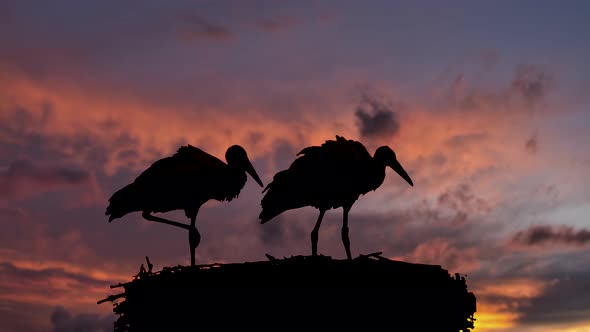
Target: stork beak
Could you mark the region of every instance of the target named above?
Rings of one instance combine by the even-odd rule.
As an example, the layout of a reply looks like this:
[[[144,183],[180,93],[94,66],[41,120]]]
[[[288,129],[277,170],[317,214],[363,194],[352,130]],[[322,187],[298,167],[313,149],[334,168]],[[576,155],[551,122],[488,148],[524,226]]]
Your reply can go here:
[[[246,160],[244,169],[247,173],[251,175],[254,180],[261,186],[259,187],[263,187],[263,184],[261,180],[257,174],[254,168],[249,160]]]
[[[413,186],[413,183],[410,177],[409,176],[398,161],[397,160],[393,160],[389,166],[395,171],[412,186]]]

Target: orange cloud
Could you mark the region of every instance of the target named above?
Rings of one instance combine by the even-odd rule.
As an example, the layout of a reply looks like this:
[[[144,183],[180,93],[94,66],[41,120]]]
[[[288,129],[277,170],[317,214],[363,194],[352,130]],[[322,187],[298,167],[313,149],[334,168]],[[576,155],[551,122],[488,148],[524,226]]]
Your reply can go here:
[[[205,105],[169,105],[165,107],[157,106],[132,98],[106,97],[96,93],[83,92],[71,87],[49,87],[22,77],[14,77],[0,80],[0,88],[11,93],[0,100],[1,118],[8,123],[13,122],[15,116],[6,110],[21,109],[27,111],[27,128],[21,128],[23,131],[58,137],[74,137],[84,135],[108,148],[110,157],[105,165],[107,174],[112,174],[125,161],[114,157],[126,153],[131,149],[136,150],[144,161],[138,168],[144,168],[148,162],[164,155],[171,154],[183,142],[204,147],[208,152],[221,157],[229,145],[239,143],[251,148],[250,137],[256,133],[261,133],[256,150],[248,149],[254,158],[271,152],[272,144],[277,139],[286,140],[302,147],[306,142],[318,141],[317,136],[329,138],[334,134],[322,134],[326,129],[318,131],[319,125],[313,125],[313,121],[304,120],[298,123],[268,119],[257,109],[249,109],[245,107],[237,114],[218,109],[213,109]],[[75,151],[66,146],[59,148],[71,159],[80,160]],[[121,137],[130,137],[136,144],[125,145],[120,142]],[[9,137],[0,137],[5,141],[13,141],[19,138]],[[43,105],[51,105],[52,112],[47,112]]]
[[[508,329],[516,327],[519,316],[517,313],[511,312],[501,305],[488,305],[477,303],[477,311],[474,316],[475,320],[474,326],[476,330],[485,332],[492,331],[505,331]]]
[[[0,262],[0,283],[2,290],[0,297],[0,301],[8,301],[55,306],[60,305],[74,306],[77,310],[110,312],[112,308],[97,307],[96,302],[108,295],[108,285],[114,282],[129,280],[128,275],[124,278],[117,274],[109,274],[103,271],[85,271],[76,266],[65,264],[61,262],[37,264],[25,261]],[[105,277],[105,279],[98,278],[94,276]]]
[[[485,283],[477,288],[478,295],[483,297],[490,296],[497,296],[505,298],[522,299],[531,299],[539,296],[549,287],[555,285],[558,281],[556,280],[546,281],[522,278],[520,279],[513,279],[509,280],[503,279],[501,284],[492,282],[492,281]]]
[[[514,328],[519,325],[519,320],[522,316],[522,309],[529,304],[529,301],[540,296],[550,287],[556,284],[557,280],[546,281],[527,278],[518,278],[514,279],[504,279],[481,281],[473,283],[470,287],[477,298],[477,309],[475,326],[478,331],[503,331],[506,329]]]
[[[23,108],[31,112],[30,127],[25,130],[50,136],[71,137],[83,134],[102,144],[110,153],[105,165],[106,174],[113,174],[118,168],[129,166],[130,159],[123,156],[136,156],[139,161],[132,165],[139,170],[157,158],[170,154],[183,142],[201,146],[214,155],[223,156],[227,146],[237,143],[243,144],[254,158],[270,154],[275,141],[282,140],[289,142],[298,149],[308,145],[318,144],[339,134],[357,140],[360,136],[354,118],[354,103],[335,98],[337,87],[321,87],[330,103],[301,103],[295,111],[300,113],[297,117],[289,119],[270,116],[273,110],[267,106],[246,101],[240,105],[241,95],[231,95],[227,98],[235,102],[218,105],[210,104],[190,104],[185,101],[179,102],[156,103],[100,87],[95,90],[84,90],[69,83],[53,83],[48,85],[11,72],[0,80],[0,89],[8,92],[0,101],[0,110]],[[421,187],[430,184],[440,189],[458,178],[476,174],[492,167],[499,168],[527,166],[527,159],[522,152],[522,144],[515,145],[509,142],[524,139],[515,127],[527,121],[520,112],[499,111],[490,106],[471,112],[443,105],[434,111],[432,106],[416,100],[410,100],[406,111],[399,114],[400,127],[398,136],[391,143],[401,160],[413,167]],[[445,156],[447,161],[444,165],[422,165],[426,159],[437,155]],[[62,151],[75,160],[81,159],[74,150],[64,146]],[[134,143],[122,144],[121,138],[129,137]],[[42,105],[51,105],[52,112],[45,111]],[[7,122],[9,114],[0,114]],[[255,143],[251,139],[254,134],[258,137]],[[16,138],[0,137],[7,141]],[[493,190],[493,185],[485,189]],[[285,88],[275,87],[279,91]]]
[[[513,328],[517,325],[517,321],[520,316],[518,313],[512,312],[503,305],[495,305],[483,304],[478,301],[477,306],[477,311],[474,316],[476,320],[474,324],[475,330],[485,332],[503,330]]]
[[[474,247],[473,248],[461,249],[455,247],[445,239],[436,238],[425,243],[419,244],[410,255],[393,258],[398,260],[402,260],[415,263],[440,265],[451,272],[456,272],[464,274],[477,270],[480,265],[478,254],[478,249]]]

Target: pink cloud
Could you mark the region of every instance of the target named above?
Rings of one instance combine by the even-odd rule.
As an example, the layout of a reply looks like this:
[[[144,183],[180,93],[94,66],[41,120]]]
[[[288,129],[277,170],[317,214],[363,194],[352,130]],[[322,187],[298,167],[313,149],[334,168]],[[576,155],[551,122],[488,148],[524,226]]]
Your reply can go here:
[[[60,266],[38,266],[23,264],[23,262],[0,262],[0,287],[1,291],[0,301],[6,301],[54,306],[66,303],[75,307],[79,310],[108,313],[113,308],[97,307],[96,302],[108,295],[109,285],[118,279],[109,280],[103,278],[99,279],[82,270],[72,271]]]
[[[477,270],[480,266],[479,249],[475,247],[467,248],[459,248],[455,247],[448,241],[444,239],[435,238],[424,243],[419,244],[412,253],[403,257],[405,261],[417,263],[440,265],[444,268],[452,272],[456,272],[464,274]]]

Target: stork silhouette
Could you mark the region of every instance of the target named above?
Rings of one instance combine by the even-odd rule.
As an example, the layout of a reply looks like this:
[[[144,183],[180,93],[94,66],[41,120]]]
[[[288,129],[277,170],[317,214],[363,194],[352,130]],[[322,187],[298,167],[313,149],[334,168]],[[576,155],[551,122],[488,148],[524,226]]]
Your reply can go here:
[[[104,214],[109,215],[109,222],[135,211],[141,211],[144,219],[151,221],[168,224],[188,230],[191,259],[191,265],[195,265],[195,248],[199,245],[201,237],[195,225],[197,213],[202,205],[210,199],[221,201],[229,201],[238,196],[247,179],[247,171],[262,188],[263,184],[249,160],[246,151],[236,144],[228,148],[225,155],[227,164],[215,157],[193,146],[189,145],[180,147],[175,155],[158,160],[136,178],[134,182],[115,192],[109,200],[110,203]],[[154,216],[153,212],[167,212],[174,210],[184,210],[186,215],[190,220],[190,226],[182,223]]]
[[[412,186],[412,180],[397,160],[394,151],[386,145],[378,148],[372,158],[362,143],[352,140],[348,140],[340,136],[336,136],[336,141],[329,140],[320,146],[311,146],[304,149],[298,154],[298,158],[292,163],[288,169],[277,173],[272,180],[262,192],[267,192],[261,201],[262,211],[259,217],[262,224],[267,222],[284,211],[312,205],[321,211],[311,234],[312,255],[317,257],[317,246],[319,229],[325,212],[330,209],[343,208],[343,223],[341,231],[341,236],[348,259],[352,258],[350,248],[348,221],[348,215],[352,206],[359,196],[376,189],[383,183],[385,176],[385,169],[388,165]]]

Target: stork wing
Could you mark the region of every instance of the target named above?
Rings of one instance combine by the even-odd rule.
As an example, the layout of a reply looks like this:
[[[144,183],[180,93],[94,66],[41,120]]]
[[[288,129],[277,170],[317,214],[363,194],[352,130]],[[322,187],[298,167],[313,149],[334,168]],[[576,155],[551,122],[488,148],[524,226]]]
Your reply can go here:
[[[367,150],[360,142],[352,140],[348,140],[340,136],[337,136],[337,141],[328,140],[320,146],[310,146],[305,148],[298,153],[297,156],[306,155],[312,155],[323,154],[330,157],[340,159],[356,160],[369,158],[371,157]]]
[[[209,176],[216,170],[224,168],[227,166],[223,161],[195,147],[190,145],[179,148],[178,152],[171,157],[164,158],[157,161],[153,164],[136,178],[135,183],[139,184],[146,183],[154,184],[154,182],[163,183],[171,181],[185,181],[194,183],[199,178],[203,178]]]
[[[323,166],[328,170],[343,164],[352,165],[365,162],[372,158],[364,146],[360,142],[352,140],[348,140],[340,136],[336,136],[337,140],[328,140],[320,146],[310,146],[305,148],[296,155],[300,156],[290,165],[289,169],[307,168],[319,170],[319,166]]]
[[[350,162],[357,161],[363,161],[371,158],[371,157],[367,150],[360,142],[352,140],[348,140],[340,136],[336,136],[337,141],[329,140],[322,144],[322,149],[326,155],[333,160],[338,161],[346,161]]]
[[[327,141],[320,146],[312,146],[304,148],[288,169],[277,173],[265,189],[266,193],[261,202],[263,209],[260,215],[261,222],[265,223],[284,211],[305,206],[325,207],[335,207],[341,204],[338,200],[346,187],[350,185],[350,181],[357,181],[352,178],[356,172],[362,171],[363,165],[372,159],[364,146],[360,143],[352,140],[347,140],[338,136],[336,141]]]

